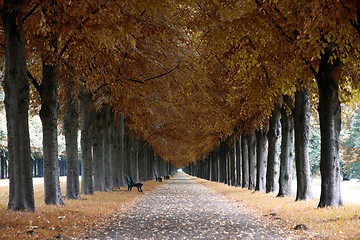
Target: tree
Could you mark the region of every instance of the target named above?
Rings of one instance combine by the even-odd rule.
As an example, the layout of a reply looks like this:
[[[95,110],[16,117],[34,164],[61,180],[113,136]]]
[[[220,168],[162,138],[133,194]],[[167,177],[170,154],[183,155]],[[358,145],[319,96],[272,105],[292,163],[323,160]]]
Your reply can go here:
[[[241,144],[242,162],[242,187],[244,188],[248,188],[249,186],[249,155],[248,140],[249,136],[244,134],[242,134],[241,139]]]
[[[292,194],[292,190],[293,156],[293,152],[294,142],[293,138],[294,132],[294,126],[293,117],[291,113],[292,107],[292,100],[289,96],[285,95],[283,98],[284,103],[281,109],[281,144],[280,165],[279,184],[279,188],[278,197],[291,196]]]
[[[80,96],[79,94],[80,102],[81,128],[81,149],[82,171],[81,193],[87,195],[92,195],[94,191],[93,174],[93,167],[92,144],[93,123],[92,118],[92,94],[84,89],[83,85],[80,90]]]
[[[255,131],[248,136],[248,148],[249,158],[248,156],[249,162],[249,187],[247,187],[251,190],[255,190],[256,184],[257,169],[256,162],[257,164],[256,157],[256,138]]]
[[[79,113],[78,108],[78,100],[75,87],[73,82],[69,82],[69,84],[65,87],[66,95],[67,100],[65,104],[64,123],[64,128],[66,144],[66,158],[67,174],[66,197],[70,199],[80,199],[79,174],[78,144]]]
[[[266,181],[267,158],[267,151],[266,153],[267,147],[267,132],[263,131],[256,131],[256,150],[257,150],[256,154],[257,164],[256,163],[257,171],[257,178],[255,190],[260,191],[265,191]]]
[[[9,200],[8,207],[12,210],[24,210],[35,211],[34,195],[32,182],[30,146],[28,120],[29,102],[29,84],[27,80],[25,52],[25,46],[23,30],[23,25],[22,6],[28,2],[24,1],[11,1],[5,0],[3,3],[3,9],[2,18],[5,35],[5,77],[4,81],[5,99],[5,104],[7,124],[8,138],[9,176],[10,180],[9,193]]]
[[[269,130],[267,135],[268,141],[268,156],[267,160],[266,183],[266,193],[277,191],[278,187],[278,175],[279,157],[278,148],[279,144],[280,132],[280,107],[278,103],[274,108],[271,118],[270,116]]]
[[[318,72],[315,74],[319,90],[319,103],[318,110],[320,119],[321,143],[321,155],[320,166],[322,183],[321,186],[322,189],[320,198],[319,207],[332,206],[339,206],[343,205],[341,196],[340,183],[341,176],[340,175],[339,152],[339,138],[341,127],[341,108],[338,93],[339,89],[337,77],[337,72],[341,66],[340,58],[330,62],[330,57],[333,56],[336,46],[330,42],[321,56],[321,61]]]
[[[302,90],[298,89],[295,94],[295,106],[293,112],[294,118],[295,140],[295,159],[297,182],[297,188],[296,201],[301,200],[309,200],[313,198],[312,191],[312,182],[310,169],[309,162],[308,145],[309,141],[310,121],[310,106],[309,91],[305,86]]]

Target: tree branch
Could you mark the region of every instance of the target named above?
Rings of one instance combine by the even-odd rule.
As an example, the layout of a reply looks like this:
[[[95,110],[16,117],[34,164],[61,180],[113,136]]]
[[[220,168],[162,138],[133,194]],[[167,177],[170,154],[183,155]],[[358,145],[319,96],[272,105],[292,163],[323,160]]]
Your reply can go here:
[[[39,6],[41,4],[37,3],[30,11],[23,19],[23,21],[22,19],[23,23],[34,13]]]
[[[41,88],[41,86],[40,85],[30,72],[27,68],[27,75],[28,77],[32,82],[34,86],[38,91],[40,94]]]
[[[62,57],[64,53],[73,39],[74,35],[75,37],[75,31],[69,38],[66,42],[64,46],[60,52],[60,57]],[[85,20],[80,23],[76,29],[78,31],[80,31],[84,25],[85,24],[90,20],[90,16],[88,16]],[[104,4],[102,5],[98,8],[97,8],[90,13],[93,15],[99,12],[101,7],[105,6]]]
[[[130,78],[126,78],[122,79],[122,78],[115,79],[115,80],[111,82],[105,83],[101,85],[94,91],[94,95],[104,87],[117,82],[124,81],[128,81],[143,84],[147,82],[155,79],[160,78],[166,75],[171,73],[172,72],[180,66],[180,63],[178,63],[175,67],[166,72],[149,78],[142,80],[134,79]]]

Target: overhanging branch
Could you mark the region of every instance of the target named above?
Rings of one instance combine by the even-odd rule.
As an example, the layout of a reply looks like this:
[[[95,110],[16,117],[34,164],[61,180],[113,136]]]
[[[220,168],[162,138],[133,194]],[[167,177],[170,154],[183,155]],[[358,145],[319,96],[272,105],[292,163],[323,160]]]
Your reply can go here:
[[[168,71],[158,75],[141,80],[132,78],[118,78],[111,82],[109,82],[105,83],[100,86],[94,91],[94,95],[104,87],[117,82],[124,81],[128,81],[143,84],[147,82],[155,79],[160,78],[164,76],[169,74],[178,68],[179,68],[180,64],[179,62],[176,66]]]

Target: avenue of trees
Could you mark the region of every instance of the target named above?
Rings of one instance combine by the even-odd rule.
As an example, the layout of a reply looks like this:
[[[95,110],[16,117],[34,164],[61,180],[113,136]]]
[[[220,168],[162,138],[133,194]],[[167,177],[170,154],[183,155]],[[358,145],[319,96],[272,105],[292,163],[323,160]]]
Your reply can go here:
[[[59,181],[57,129],[61,121],[66,142],[67,176],[67,198],[79,198],[77,130],[81,131],[82,191],[84,195],[122,185],[125,167],[136,170],[130,172],[135,179],[149,179],[155,169],[147,166],[160,158],[178,167],[184,167],[199,160],[200,173],[209,178],[256,190],[277,191],[281,197],[289,194],[293,154],[295,159],[298,190],[296,200],[312,199],[308,148],[311,104],[318,110],[320,133],[320,169],[322,181],[320,207],[342,205],[340,186],[340,153],[339,138],[341,127],[341,102],[358,102],[360,33],[360,5],[356,0],[333,1],[270,1],[254,0],[232,1],[181,1],[175,0],[153,1],[115,1],[89,0],[69,1],[3,0],[1,4],[1,35],[4,78],[2,83],[5,95],[10,185],[9,209],[35,211],[32,183],[31,153],[28,122],[29,114],[39,114],[42,122],[43,141],[45,204],[63,204]]]

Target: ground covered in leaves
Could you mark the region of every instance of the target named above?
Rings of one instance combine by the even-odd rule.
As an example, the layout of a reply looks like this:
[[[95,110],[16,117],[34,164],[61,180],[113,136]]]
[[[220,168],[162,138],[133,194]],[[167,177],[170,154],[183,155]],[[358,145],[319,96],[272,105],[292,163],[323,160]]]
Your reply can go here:
[[[282,225],[268,219],[254,215],[247,209],[238,205],[220,194],[190,179],[183,173],[181,172],[176,175],[167,183],[162,185],[149,194],[136,200],[131,206],[129,211],[120,213],[111,220],[109,224],[99,231],[93,231],[89,233],[88,238],[95,239],[185,239],[287,239],[293,234]]]

